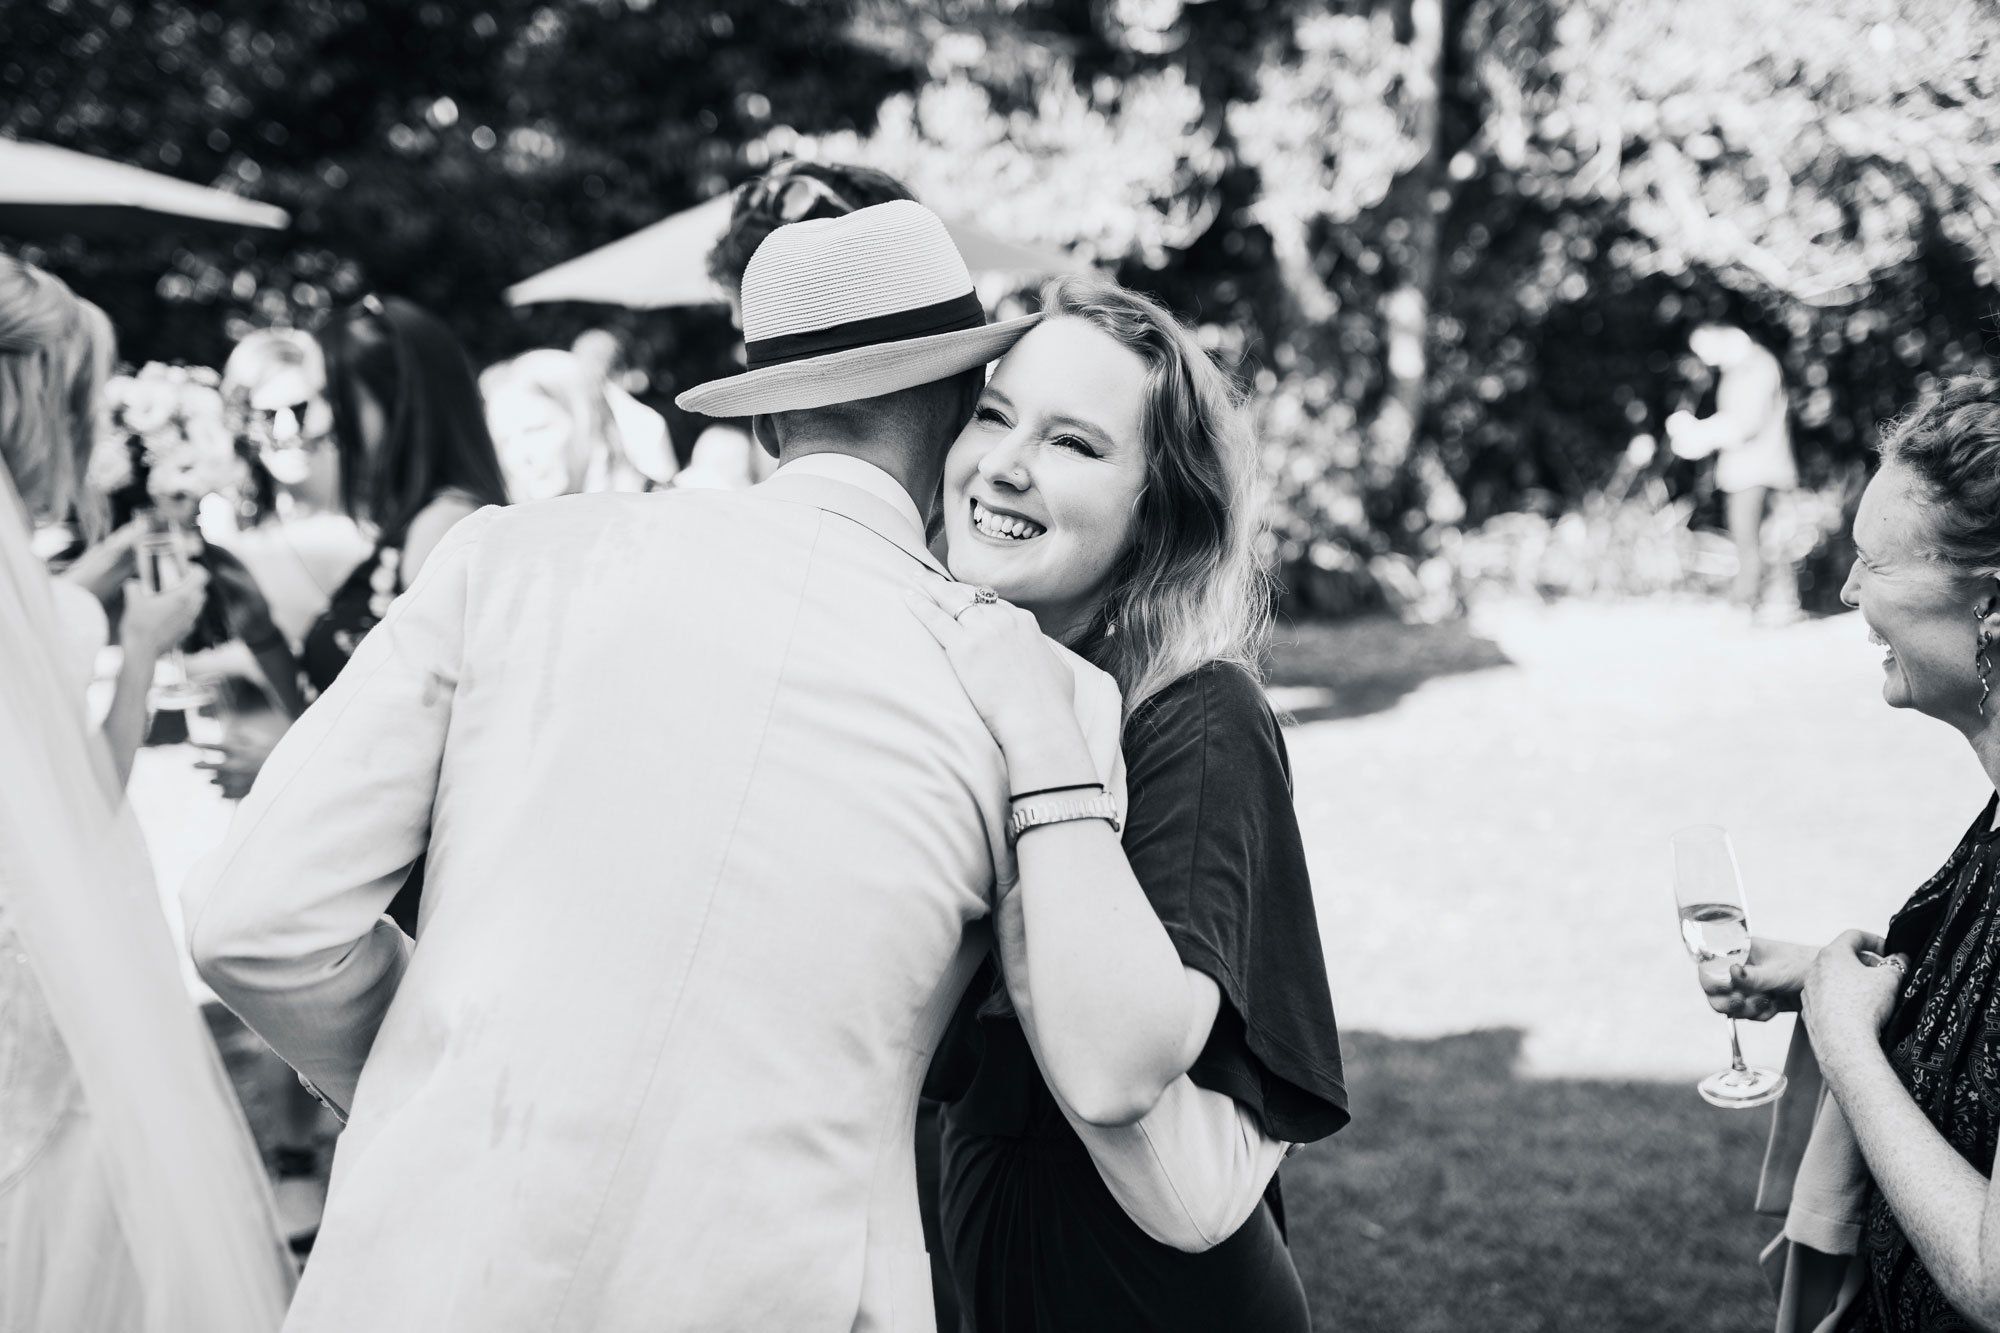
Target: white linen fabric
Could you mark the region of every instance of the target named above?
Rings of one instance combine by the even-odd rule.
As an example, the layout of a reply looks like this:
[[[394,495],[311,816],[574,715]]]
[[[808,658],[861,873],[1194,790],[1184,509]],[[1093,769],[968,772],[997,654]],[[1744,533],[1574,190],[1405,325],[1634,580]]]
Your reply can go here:
[[[1230,1096],[1197,1086],[1185,1073],[1168,1086],[1147,1116],[1125,1127],[1099,1127],[1080,1120],[1063,1107],[1063,1114],[1084,1144],[1101,1179],[1125,1213],[1152,1239],[1187,1253],[1202,1253],[1229,1238],[1244,1224],[1261,1199],[1291,1145],[1268,1137],[1254,1116]]]
[[[177,949],[160,914],[144,849],[100,743],[87,727],[82,685],[65,656],[57,593],[30,547],[26,511],[0,470],[0,1328],[68,1333],[270,1333],[283,1319],[295,1272],[278,1230],[261,1162],[207,1031],[182,988]]]
[[[908,587],[945,576],[900,506],[831,476],[824,460],[750,490],[575,496],[466,518],[271,758],[221,850],[193,880],[187,898],[196,961],[229,1004],[352,1117],[338,1150],[324,1225],[287,1328],[297,1331],[931,1330],[933,1318],[911,1149],[917,1092],[932,1050],[988,940],[989,905],[1012,881],[1004,763],[939,648],[907,608]],[[1110,679],[1075,659],[1078,709],[1102,776],[1122,794],[1118,693]],[[429,850],[416,946],[380,916],[416,855]]]
[[[1836,1099],[1825,1083],[1803,1020],[1794,1026],[1784,1071],[1788,1080],[1787,1093],[1776,1105],[1754,1208],[1760,1215],[1784,1217],[1784,1229],[1762,1250],[1759,1260],[1777,1305],[1774,1333],[1834,1333],[1842,1327],[1865,1282],[1867,1266],[1858,1249],[1868,1181],[1866,1164]]]

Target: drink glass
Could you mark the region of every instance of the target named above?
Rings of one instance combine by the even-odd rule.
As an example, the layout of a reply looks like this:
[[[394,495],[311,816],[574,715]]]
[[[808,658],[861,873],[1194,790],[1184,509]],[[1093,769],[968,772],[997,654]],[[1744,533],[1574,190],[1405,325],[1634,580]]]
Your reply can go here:
[[[135,554],[140,583],[149,591],[157,594],[175,587],[188,577],[189,565],[185,536],[174,522],[154,511],[147,517],[147,528],[137,543]],[[213,694],[190,679],[180,648],[176,645],[163,656],[147,701],[152,711],[193,711],[210,700]]]
[[[227,718],[223,715],[213,677],[191,677],[191,687],[203,694],[207,702],[186,708],[184,715],[186,720],[189,743],[199,749],[213,751],[222,749],[227,737]]]
[[[1675,896],[1683,945],[1700,968],[1728,967],[1747,960],[1751,945],[1746,906],[1737,864],[1727,831],[1719,826],[1707,825],[1683,828],[1672,835]],[[1787,1081],[1783,1072],[1746,1065],[1741,1052],[1736,1020],[1730,1022],[1731,1067],[1702,1080],[1697,1089],[1704,1099],[1717,1106],[1738,1110],[1767,1104],[1782,1095]]]

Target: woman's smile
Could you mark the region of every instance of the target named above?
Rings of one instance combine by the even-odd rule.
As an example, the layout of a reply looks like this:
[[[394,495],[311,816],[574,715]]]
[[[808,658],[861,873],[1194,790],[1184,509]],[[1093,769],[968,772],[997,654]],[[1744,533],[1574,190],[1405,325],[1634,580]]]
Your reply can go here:
[[[976,496],[969,498],[972,528],[980,535],[1007,544],[1016,544],[1035,539],[1047,531],[1047,526],[1019,514],[986,503]]]

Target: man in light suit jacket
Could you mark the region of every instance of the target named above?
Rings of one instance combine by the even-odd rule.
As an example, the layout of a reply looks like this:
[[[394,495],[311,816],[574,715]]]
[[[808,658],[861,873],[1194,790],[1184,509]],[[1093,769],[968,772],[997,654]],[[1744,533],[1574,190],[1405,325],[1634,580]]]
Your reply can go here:
[[[468,517],[272,756],[223,845],[189,888],[190,940],[203,975],[350,1123],[337,1152],[324,1224],[287,1327],[302,1332],[932,1329],[911,1148],[916,1095],[932,1050],[986,942],[985,918],[1012,875],[1003,759],[904,592],[948,575],[925,548],[922,515],[989,362],[1033,321],[986,325],[964,265],[935,216],[902,201],[774,232],[744,277],[744,321],[751,372],[688,394],[700,411],[754,417],[784,465],[755,490],[571,497]],[[1100,778],[1119,788],[1117,689],[1074,659],[1078,706]],[[423,851],[429,870],[415,944],[381,914]]]

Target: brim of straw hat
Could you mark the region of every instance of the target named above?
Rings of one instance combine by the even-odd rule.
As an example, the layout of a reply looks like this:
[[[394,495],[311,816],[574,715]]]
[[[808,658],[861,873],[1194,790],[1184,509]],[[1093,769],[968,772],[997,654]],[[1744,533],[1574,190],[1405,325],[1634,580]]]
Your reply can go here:
[[[1036,313],[992,324],[900,341],[874,344],[771,366],[699,385],[678,395],[674,401],[683,410],[713,417],[739,417],[809,409],[871,398],[940,380],[998,359],[1042,316]]]

